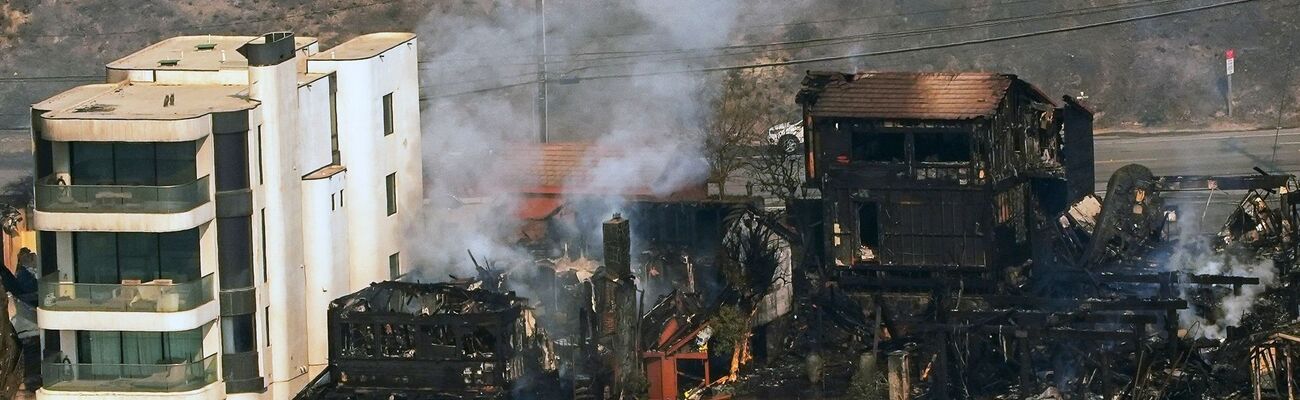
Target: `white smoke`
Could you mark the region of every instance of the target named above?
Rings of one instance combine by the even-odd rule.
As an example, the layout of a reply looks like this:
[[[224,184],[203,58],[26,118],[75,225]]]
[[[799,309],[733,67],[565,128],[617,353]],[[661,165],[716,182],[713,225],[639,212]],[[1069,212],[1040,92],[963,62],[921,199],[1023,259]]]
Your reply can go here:
[[[485,2],[468,12],[437,9],[417,29],[422,45],[422,95],[428,99],[423,108],[426,211],[410,234],[419,245],[417,280],[443,280],[447,274],[472,275],[466,250],[473,251],[481,263],[489,259],[504,267],[532,265],[532,257],[515,245],[522,225],[515,215],[521,205],[520,191],[537,183],[524,174],[536,160],[521,159],[517,150],[538,143],[535,104],[536,57],[538,53],[536,10],[530,2]],[[599,74],[637,74],[686,67],[657,61],[596,70],[579,68],[609,61],[571,62],[576,58],[600,58],[570,54],[665,48],[699,48],[726,45],[737,16],[738,0],[709,1],[671,0],[638,0],[632,2],[582,6],[560,2],[547,12],[549,89],[550,141],[590,141],[599,155],[582,163],[589,167],[581,178],[565,182],[565,192],[618,194],[644,189],[661,196],[702,180],[707,173],[698,129],[709,117],[701,89],[713,82],[709,76],[677,75],[591,80],[580,79]],[[616,196],[588,204],[579,213],[605,216],[623,209],[627,200]],[[560,81],[560,77],[578,77],[577,83]],[[600,226],[578,227],[598,232]],[[512,272],[511,280],[527,279]]]
[[[1259,278],[1260,285],[1242,285],[1239,292],[1222,294],[1215,303],[1216,307],[1211,309],[1197,308],[1192,302],[1194,286],[1182,286],[1180,297],[1189,301],[1189,308],[1179,311],[1179,326],[1195,338],[1225,339],[1227,328],[1239,326],[1243,318],[1251,311],[1260,295],[1277,282],[1278,271],[1271,259],[1253,257],[1243,258],[1221,251],[1216,251],[1207,239],[1195,236],[1196,229],[1184,229],[1178,240],[1178,246],[1164,265],[1165,270],[1200,275],[1223,275]],[[1227,288],[1218,288],[1225,293]]]

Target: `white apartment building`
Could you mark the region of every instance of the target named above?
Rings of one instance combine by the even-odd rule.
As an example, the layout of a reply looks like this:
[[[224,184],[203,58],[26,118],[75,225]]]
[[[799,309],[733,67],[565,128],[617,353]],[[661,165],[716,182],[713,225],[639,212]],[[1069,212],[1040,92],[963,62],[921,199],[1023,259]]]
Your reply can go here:
[[[416,38],[410,33],[376,33],[358,37],[323,52],[315,39],[273,32],[260,37],[190,36],[167,39],[107,65],[107,83],[78,86],[31,107],[36,173],[34,225],[39,232],[42,278],[38,319],[48,357],[43,364],[44,387],[37,394],[39,399],[289,399],[327,364],[326,313],[330,300],[403,273],[405,222],[416,220],[422,193]]]

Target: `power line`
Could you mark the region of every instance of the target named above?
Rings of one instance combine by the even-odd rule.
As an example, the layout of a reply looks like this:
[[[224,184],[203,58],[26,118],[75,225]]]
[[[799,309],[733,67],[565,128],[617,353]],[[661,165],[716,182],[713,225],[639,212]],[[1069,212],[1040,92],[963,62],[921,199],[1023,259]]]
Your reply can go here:
[[[780,42],[779,45],[798,44],[794,46],[784,46],[773,49],[758,48],[746,51],[711,55],[707,54],[651,61],[656,62],[681,61],[710,58],[718,56],[726,57],[782,50],[802,50],[811,48],[852,43],[866,39],[900,38],[928,34],[950,32],[965,29],[996,26],[1006,24],[1015,24],[1044,19],[1070,17],[1116,11],[1137,7],[1143,7],[1185,0],[1164,0],[1145,2],[1140,0],[1134,2],[1102,7],[1097,7],[1103,9],[1092,11],[1088,9],[1074,10],[1045,14],[979,21],[972,23],[925,28],[907,31],[890,32],[863,34],[834,38],[811,39],[798,41]],[[612,64],[583,66],[572,69],[569,73],[587,69],[640,64],[642,62],[625,62]],[[763,45],[749,45],[744,47],[758,47]]]
[[[1014,0],[1000,3],[992,3],[981,6],[945,8],[913,12],[884,14],[815,21],[801,21],[782,23],[775,23],[743,25],[738,28],[772,27],[839,22],[880,19],[894,17],[904,17],[954,11],[967,11],[992,8],[1002,6],[1025,3],[1042,3],[1044,0]],[[484,60],[494,60],[524,58],[530,59],[537,56],[534,54],[482,57],[469,57],[429,60],[422,60],[422,63],[429,62],[446,62]],[[643,32],[641,33],[629,33],[602,35],[584,38],[585,39],[637,36],[663,35],[662,33],[652,32]],[[581,53],[555,54],[548,54],[548,57],[555,56],[572,56],[595,55],[627,52],[579,52]],[[664,51],[664,49],[644,52]],[[521,64],[519,65],[533,65],[534,63]]]
[[[969,45],[989,43],[1088,29],[1177,15],[1257,1],[1258,0],[1233,0],[1225,2],[1140,16],[1080,25],[1002,36],[896,49],[831,56],[752,64],[703,68],[621,74],[586,77],[579,77],[579,79],[602,79],[650,76],[698,72],[709,72],[763,68],[840,60],[957,47]]]
[[[771,62],[726,66],[633,73],[581,76],[574,79],[583,80],[616,79],[694,73],[765,68],[812,63],[923,51],[997,42],[1109,26],[1190,13],[1252,2],[1257,0],[1233,0],[1224,2],[1139,16],[1059,28],[978,39],[869,52]],[[535,83],[534,80],[495,87],[435,96],[422,96],[421,100],[451,97],[502,89]]]
[[[966,29],[1014,24],[1046,19],[1072,17],[1118,11],[1143,7],[1148,7],[1188,0],[1159,0],[1155,1],[1135,0],[1135,1],[1084,8],[1063,10],[1047,13],[995,18],[963,23],[892,32],[875,32],[829,37],[762,43],[753,43],[711,47],[621,51],[610,51],[588,52],[547,55],[558,57],[578,57],[596,55],[611,55],[606,57],[549,61],[548,64],[568,64],[619,59],[642,58],[646,56],[700,53],[696,56],[665,60],[676,61],[723,56],[731,56],[789,49],[799,50],[808,48],[844,44],[869,39],[898,38]],[[421,63],[443,63],[445,60],[422,60]],[[581,66],[570,71],[594,68],[599,66]],[[731,50],[747,50],[728,54],[715,54]],[[506,65],[530,66],[536,63],[519,63]],[[610,65],[610,66],[629,65],[628,63]],[[488,57],[479,60],[487,60],[492,58]],[[497,62],[492,65],[503,65]]]

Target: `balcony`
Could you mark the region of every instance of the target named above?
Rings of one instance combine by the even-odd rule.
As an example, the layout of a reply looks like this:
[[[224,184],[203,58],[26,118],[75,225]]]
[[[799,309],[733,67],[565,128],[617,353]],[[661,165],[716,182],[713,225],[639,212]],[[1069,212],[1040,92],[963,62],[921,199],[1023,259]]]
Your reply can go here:
[[[215,205],[210,199],[209,176],[204,176],[192,182],[170,186],[88,185],[62,185],[53,183],[49,177],[43,178],[35,185],[35,213],[32,221],[36,230],[55,231],[167,232],[191,229],[215,218]]]
[[[213,301],[213,273],[194,281],[173,284],[170,280],[156,280],[148,282],[126,281],[120,284],[106,284],[58,282],[56,275],[52,274],[42,279],[39,291],[42,301],[41,308],[53,311],[112,311],[135,312],[175,312],[192,310],[206,303]]]
[[[86,364],[66,363],[58,359],[47,359],[42,365],[43,390],[55,392],[139,392],[170,393],[195,391],[217,382],[217,360],[218,356],[214,354],[198,361],[169,364]]]
[[[54,183],[51,177],[42,178],[35,186],[35,209],[45,212],[72,213],[127,213],[172,214],[192,210],[209,201],[209,176],[204,176],[193,182],[169,186],[88,185],[62,185]]]
[[[39,287],[40,303],[38,317],[44,329],[149,331],[175,331],[191,329],[216,319],[219,313],[219,307],[214,295],[214,274],[209,274],[192,282],[173,283],[169,280],[156,280],[148,282],[126,281],[119,284],[104,284],[61,282],[53,275],[43,278]]]

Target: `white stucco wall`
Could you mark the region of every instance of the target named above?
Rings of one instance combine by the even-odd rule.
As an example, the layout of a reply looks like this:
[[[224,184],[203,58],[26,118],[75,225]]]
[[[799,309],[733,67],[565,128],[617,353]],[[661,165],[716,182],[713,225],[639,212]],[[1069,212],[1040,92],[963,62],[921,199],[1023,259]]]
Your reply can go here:
[[[307,345],[300,337],[305,328],[304,267],[303,262],[300,176],[304,173],[298,169],[296,153],[299,143],[299,105],[297,97],[297,73],[294,59],[273,66],[249,67],[250,97],[262,101],[261,147],[261,165],[264,181],[261,188],[265,210],[265,280],[266,306],[271,307],[264,317],[271,345],[264,350],[269,354],[270,368],[264,375],[269,384],[270,399],[289,399],[306,383]],[[255,219],[261,216],[254,210]],[[259,219],[253,225],[261,225]]]
[[[403,265],[413,258],[404,239],[408,223],[418,220],[422,191],[418,71],[416,43],[413,39],[372,57],[353,60],[309,60],[308,67],[311,72],[320,73],[337,72],[340,143],[343,165],[349,169],[345,192],[347,204],[349,264],[351,271],[351,290],[359,290],[374,282],[389,279],[388,259],[391,254],[401,251]],[[385,177],[392,173],[397,173],[398,213],[387,216]],[[393,92],[394,120],[394,134],[384,136],[382,97]]]

